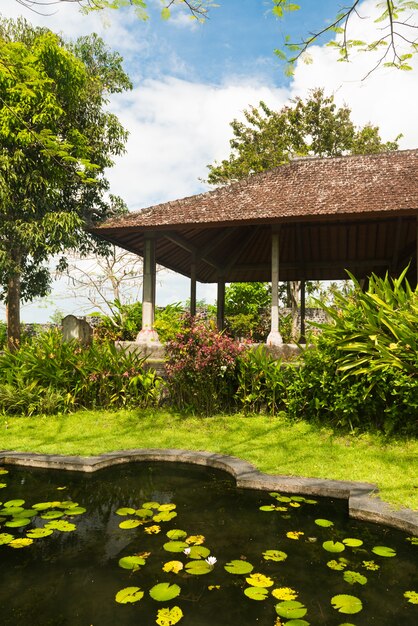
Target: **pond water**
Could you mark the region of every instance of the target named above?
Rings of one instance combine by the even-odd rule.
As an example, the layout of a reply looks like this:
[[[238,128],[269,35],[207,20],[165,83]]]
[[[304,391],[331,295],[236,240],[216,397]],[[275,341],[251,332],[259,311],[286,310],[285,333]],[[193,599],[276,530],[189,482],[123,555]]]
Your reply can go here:
[[[162,626],[280,626],[323,626],[411,626],[418,623],[417,544],[403,532],[349,519],[345,501],[236,489],[233,479],[222,472],[185,464],[135,463],[102,470],[93,474],[12,467],[3,468],[0,478],[0,622],[1,626],[151,626],[156,623]]]

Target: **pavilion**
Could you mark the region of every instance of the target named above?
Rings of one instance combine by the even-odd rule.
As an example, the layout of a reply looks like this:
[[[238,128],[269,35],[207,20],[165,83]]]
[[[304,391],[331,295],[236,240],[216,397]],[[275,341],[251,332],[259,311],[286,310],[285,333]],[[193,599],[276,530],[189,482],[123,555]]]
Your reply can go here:
[[[232,282],[272,281],[271,331],[268,340],[270,345],[280,345],[281,341],[278,326],[278,281],[334,280],[347,278],[346,269],[361,280],[372,274],[397,276],[409,264],[408,279],[413,284],[418,282],[418,150],[410,150],[330,158],[302,158],[268,171],[249,176],[241,181],[204,193],[157,205],[108,220],[91,230],[103,239],[144,257],[143,302],[143,328],[136,341],[159,340],[153,329],[157,263],[190,278],[191,314],[196,311],[196,281],[218,284],[218,327],[223,325],[225,284]]]

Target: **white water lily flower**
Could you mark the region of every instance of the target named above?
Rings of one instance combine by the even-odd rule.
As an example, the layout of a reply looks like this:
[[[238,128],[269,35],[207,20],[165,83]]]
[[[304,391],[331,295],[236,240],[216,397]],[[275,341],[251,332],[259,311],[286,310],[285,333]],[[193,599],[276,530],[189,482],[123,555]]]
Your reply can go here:
[[[190,554],[191,548],[185,548],[183,552],[184,552],[184,554],[188,556]]]
[[[212,556],[209,556],[209,557],[205,559],[208,564],[212,566],[214,566],[215,565],[217,561],[216,557]]]

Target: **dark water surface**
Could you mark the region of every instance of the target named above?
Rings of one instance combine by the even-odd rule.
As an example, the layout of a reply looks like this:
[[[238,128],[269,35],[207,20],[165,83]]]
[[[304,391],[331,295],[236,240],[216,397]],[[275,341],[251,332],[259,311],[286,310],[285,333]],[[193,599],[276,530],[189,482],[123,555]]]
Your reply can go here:
[[[8,467],[9,473],[0,477],[7,487],[0,489],[0,502],[22,498],[26,508],[43,501],[73,500],[88,511],[68,520],[78,525],[74,532],[55,532],[22,549],[0,544],[0,626],[151,626],[156,623],[158,609],[179,606],[184,614],[179,626],[275,626],[277,618],[275,607],[280,601],[270,595],[272,589],[289,587],[298,592],[297,600],[306,607],[305,624],[333,626],[413,626],[418,623],[418,606],[407,602],[404,592],[418,589],[417,546],[412,544],[405,533],[348,519],[346,502],[315,497],[316,504],[303,501],[277,502],[268,493],[236,489],[232,478],[221,472],[184,464],[135,463],[102,470],[93,474]],[[162,548],[168,540],[165,533],[172,529],[183,529],[190,535],[205,535],[204,544],[218,560],[212,572],[199,576],[163,572],[162,565],[171,560],[190,561],[185,554],[168,552]],[[132,529],[121,529],[118,524],[128,518],[115,514],[120,507],[141,508],[142,504],[151,501],[176,504],[177,518],[159,524],[161,533],[148,535],[142,526]],[[234,559],[246,559],[254,565],[253,573],[260,573],[274,580],[266,600],[256,601],[244,596],[247,575],[233,575],[224,571],[224,565]],[[361,599],[363,609],[355,614],[342,614],[331,606],[331,597],[347,593]],[[151,586],[162,582],[177,583],[181,588],[180,596],[167,602],[156,602],[148,594]],[[348,560],[346,569],[361,573],[368,581],[365,585],[348,583],[343,579],[344,572],[331,570],[326,563],[342,557]],[[146,594],[137,604],[120,605],[114,600],[117,591],[130,586],[140,587]],[[341,541],[345,538],[360,538],[364,545],[335,554],[325,551],[321,544],[328,540]],[[119,558],[143,552],[150,552],[145,565],[133,573],[118,566]],[[46,525],[38,514],[25,528],[8,528],[0,521],[0,533],[11,533],[16,537],[24,537],[29,529]],[[273,549],[284,551],[289,556],[282,562],[264,560],[263,552]],[[389,559],[372,553],[374,546],[385,546],[396,550],[396,556]],[[260,512],[259,507],[268,504],[283,505],[288,511]],[[333,521],[333,527],[320,527],[313,521],[319,518]],[[375,570],[366,570],[362,561],[372,561],[381,567]],[[289,531],[303,531],[298,540],[287,537]],[[296,624],[282,617],[281,624]],[[220,589],[207,590],[211,585],[220,585]],[[151,521],[146,526],[158,525]]]

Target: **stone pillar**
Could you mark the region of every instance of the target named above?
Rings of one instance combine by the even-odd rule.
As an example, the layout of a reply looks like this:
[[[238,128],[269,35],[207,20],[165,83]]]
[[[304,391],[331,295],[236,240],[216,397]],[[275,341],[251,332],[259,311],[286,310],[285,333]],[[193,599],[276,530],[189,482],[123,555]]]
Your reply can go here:
[[[156,274],[155,249],[155,241],[153,237],[145,236],[144,243],[143,266],[143,287],[142,310],[142,330],[137,334],[136,343],[146,344],[159,342],[158,334],[153,327],[154,322],[155,306]]]
[[[279,232],[272,232],[272,252],[271,257],[272,261],[271,266],[272,287],[271,318],[271,330],[267,338],[267,345],[282,345],[283,341],[279,331],[279,302],[278,293],[279,271]]]
[[[220,332],[224,329],[225,300],[225,280],[224,276],[219,276],[217,286],[217,327]]]
[[[192,257],[191,268],[191,274],[190,295],[190,315],[194,317],[196,314],[196,256],[194,253]]]

